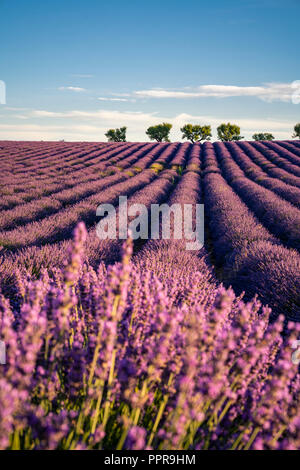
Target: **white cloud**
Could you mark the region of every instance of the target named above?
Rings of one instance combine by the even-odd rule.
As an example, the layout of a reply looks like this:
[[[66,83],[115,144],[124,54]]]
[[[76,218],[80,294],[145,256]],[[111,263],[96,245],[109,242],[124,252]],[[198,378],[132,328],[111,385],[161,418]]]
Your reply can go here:
[[[98,97],[99,102],[100,101],[104,101],[119,102],[126,102],[130,101],[129,99],[125,98],[119,98],[103,97]]]
[[[20,121],[13,124],[0,124],[0,139],[27,140],[56,140],[63,139],[73,141],[79,140],[106,141],[104,135],[108,128],[127,126],[128,141],[148,141],[145,131],[149,126],[165,121],[173,124],[171,135],[173,141],[181,140],[180,128],[186,123],[192,123],[211,124],[215,139],[217,126],[223,122],[234,122],[240,125],[242,135],[247,139],[251,139],[254,132],[272,132],[277,139],[290,139],[295,122],[279,119],[264,119],[259,117],[255,119],[239,118],[229,113],[225,116],[195,115],[183,113],[170,117],[153,113],[123,111],[99,109],[95,111],[83,111],[75,110],[63,112],[55,112],[44,110],[32,110],[22,114],[28,118],[26,124]]]
[[[224,85],[213,85],[215,84],[202,85],[194,88],[190,87],[185,87],[181,89],[172,89],[156,88],[134,91],[131,93],[111,93],[107,96],[98,97],[98,101],[117,102],[132,102],[139,98],[171,99],[212,98],[220,99],[234,97],[250,97],[259,99],[266,102],[280,101],[288,103],[289,102],[293,103],[296,92],[299,94],[299,81],[295,81],[291,83],[267,83],[260,86],[246,86]],[[84,88],[75,86],[62,86],[57,89],[63,91],[84,92],[88,91]]]
[[[268,83],[261,86],[239,86],[217,85],[203,85],[193,89],[187,88],[180,90],[171,90],[158,88],[138,91],[133,92],[137,97],[148,98],[172,98],[176,99],[197,98],[205,98],[212,97],[217,98],[240,97],[255,97],[268,102],[277,101],[288,102],[292,102],[292,98],[295,93],[295,82],[290,83]]]
[[[62,86],[58,88],[61,91],[67,91],[65,90],[70,91],[79,92],[83,92],[88,91],[84,88],[71,86]]]
[[[15,117],[13,118],[24,120],[28,120],[29,118],[27,115],[17,114],[13,116]]]
[[[124,124],[124,121],[138,125],[142,122],[146,121],[153,122],[153,119],[159,120],[154,113],[149,113],[125,111],[109,110],[101,109],[94,111],[85,111],[75,110],[63,112],[52,112],[44,110],[35,110],[31,112],[31,117],[50,118],[71,118],[83,120],[90,120],[95,121],[95,120]]]

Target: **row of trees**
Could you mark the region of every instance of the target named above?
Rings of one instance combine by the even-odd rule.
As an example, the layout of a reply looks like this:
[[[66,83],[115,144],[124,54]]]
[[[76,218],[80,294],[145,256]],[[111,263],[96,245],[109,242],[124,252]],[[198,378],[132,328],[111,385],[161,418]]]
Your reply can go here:
[[[210,125],[203,125],[205,126],[190,124],[185,124],[181,129],[183,139],[187,139],[193,143],[212,139],[212,130]],[[223,123],[217,128],[218,138],[222,141],[238,141],[244,138],[241,134],[240,128],[238,125],[229,123]],[[163,123],[149,127],[146,131],[146,135],[152,140],[159,142],[170,142],[169,135],[173,125],[169,123]],[[120,128],[108,130],[105,135],[108,139],[108,141],[117,142],[126,142],[126,135],[127,127],[122,127]],[[269,141],[274,140],[274,136],[270,133],[256,133],[251,137],[256,141],[267,140]],[[293,138],[300,138],[300,123],[295,124]]]

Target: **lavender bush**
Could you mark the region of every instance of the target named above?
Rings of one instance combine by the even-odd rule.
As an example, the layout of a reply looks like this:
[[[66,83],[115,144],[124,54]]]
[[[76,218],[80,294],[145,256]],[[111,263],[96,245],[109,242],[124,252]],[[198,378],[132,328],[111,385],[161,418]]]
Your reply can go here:
[[[159,269],[152,269],[150,258],[146,269],[130,262],[132,247],[129,240],[124,247],[122,262],[106,268],[102,263],[96,273],[88,264],[82,262],[86,233],[84,224],[77,227],[65,267],[50,275],[45,271],[41,279],[34,281],[24,275],[20,279],[20,304],[15,310],[3,295],[0,300],[1,336],[7,346],[7,365],[1,366],[0,411],[0,448],[6,449],[296,449],[300,444],[299,399],[299,377],[296,366],[291,361],[291,344],[300,325],[288,324],[292,334],[283,341],[281,334],[283,318],[270,326],[268,322],[270,311],[256,299],[246,304],[230,290],[215,286],[207,277],[205,272],[187,271],[184,279],[176,264],[168,270],[173,285],[160,282]],[[163,246],[161,246],[161,261],[163,266]]]
[[[298,365],[291,359],[300,330],[299,173],[300,151],[296,142],[179,144],[28,142],[0,142],[0,340],[6,343],[7,363],[0,366],[0,449],[299,449],[300,440]],[[184,240],[166,240],[139,240],[134,243],[117,240],[103,241],[96,236],[96,207],[102,203],[118,204],[119,195],[128,195],[128,204],[143,203],[149,210],[151,203],[205,204],[205,247],[198,251],[187,252]]]

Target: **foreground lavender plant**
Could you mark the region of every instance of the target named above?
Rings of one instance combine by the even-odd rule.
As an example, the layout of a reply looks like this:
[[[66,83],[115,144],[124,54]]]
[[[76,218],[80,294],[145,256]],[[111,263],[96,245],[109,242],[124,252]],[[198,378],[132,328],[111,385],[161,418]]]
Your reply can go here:
[[[299,396],[299,378],[297,367],[291,360],[291,343],[296,337],[299,326],[289,323],[291,335],[283,340],[281,335],[283,320],[281,316],[272,326],[268,322],[270,311],[255,300],[246,304],[232,292],[216,285],[200,262],[203,272],[194,272],[195,261],[190,272],[182,270],[179,263],[169,264],[172,246],[168,243],[166,256],[163,244],[157,248],[156,256],[141,259],[135,264],[131,259],[132,247],[129,240],[124,245],[122,262],[106,268],[102,263],[96,273],[84,260],[85,228],[81,223],[77,228],[65,267],[51,272],[44,271],[38,281],[18,273],[19,296],[21,300],[15,309],[4,296],[0,296],[0,334],[7,347],[7,364],[0,366],[0,448],[9,449],[294,449],[300,445]],[[169,269],[162,269],[165,261]]]

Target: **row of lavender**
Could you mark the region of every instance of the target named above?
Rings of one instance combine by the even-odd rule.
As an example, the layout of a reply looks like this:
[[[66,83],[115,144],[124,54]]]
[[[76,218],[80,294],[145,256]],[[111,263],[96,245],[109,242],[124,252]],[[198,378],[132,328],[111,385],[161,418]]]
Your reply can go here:
[[[127,169],[136,173],[141,171],[145,167],[143,157],[155,157],[155,161],[164,167],[167,163],[166,155],[172,150],[174,154],[177,149],[173,164],[176,166],[183,165],[182,156],[190,144],[182,144],[180,147],[177,143],[170,146],[163,144],[138,144],[132,145],[127,144],[110,149],[106,147],[100,151],[98,150],[88,154],[87,156],[82,156],[80,152],[75,156],[73,155],[72,171],[69,173],[65,165],[66,156],[60,156],[59,173],[52,174],[53,166],[51,166],[51,170],[47,176],[40,181],[37,170],[32,177],[27,171],[18,179],[14,171],[10,175],[7,179],[1,179],[2,186],[1,191],[3,196],[0,199],[0,207],[4,210],[10,209],[21,204],[24,208],[24,203],[33,201],[33,203],[39,202],[42,197],[41,205],[45,200],[48,204],[53,200],[56,205],[61,192],[69,189],[69,193],[79,191],[78,186],[91,183]],[[80,162],[79,169],[73,164],[77,159]],[[41,162],[38,166],[40,169]]]
[[[52,215],[47,215],[34,222],[29,222],[12,230],[6,230],[1,233],[2,247],[2,261],[0,269],[1,282],[10,290],[13,283],[14,274],[17,268],[26,269],[32,274],[38,274],[42,267],[60,266],[65,257],[65,251],[73,230],[79,219],[83,220],[91,228],[87,252],[90,260],[94,265],[102,258],[106,258],[107,262],[112,261],[118,258],[119,248],[113,246],[114,244],[101,243],[96,236],[93,227],[96,221],[95,209],[101,202],[117,204],[120,193],[133,198],[135,193],[145,187],[148,188],[148,199],[159,202],[167,189],[171,190],[176,182],[178,174],[176,170],[163,170],[164,166],[185,166],[188,156],[189,145],[183,144],[178,148],[178,144],[155,146],[151,152],[147,144],[148,153],[143,148],[129,156],[128,159],[138,163],[138,169],[133,171],[134,167],[130,167],[131,171],[117,174],[86,185],[79,185],[76,192],[64,192],[63,196],[71,198],[73,203],[63,209],[55,211]],[[90,191],[94,194],[81,199],[82,193],[86,196]],[[21,207],[26,218],[26,204]],[[188,161],[192,164],[194,160],[191,156]],[[31,214],[32,204],[29,208],[29,217]],[[8,223],[13,223],[14,219],[10,218]],[[38,209],[40,208],[39,201],[36,202]],[[78,197],[78,202],[74,201]]]
[[[278,204],[282,204],[281,216],[287,221],[289,216],[287,210],[291,209],[293,217],[299,217],[299,210],[282,200],[278,201],[276,195],[259,184],[251,181],[236,164],[224,145],[205,144],[203,152],[204,165],[203,169],[205,189],[204,193],[207,212],[210,236],[212,240],[213,254],[218,271],[222,279],[233,286],[239,292],[245,290],[249,298],[257,294],[264,302],[272,306],[274,312],[280,312],[291,318],[299,320],[300,316],[299,288],[300,284],[300,257],[298,251],[286,248],[278,236],[284,233],[281,229],[280,216],[277,211]],[[285,244],[291,246],[299,240],[299,227],[298,234],[293,224],[291,230],[293,238],[289,235],[288,226],[285,227],[288,238]],[[271,226],[275,228],[272,232],[267,229]],[[278,226],[275,218],[278,213]]]
[[[42,272],[39,281],[17,273],[16,307],[0,296],[1,334],[7,345],[8,359],[1,381],[0,394],[0,448],[21,449],[297,449],[300,443],[299,408],[300,382],[296,365],[291,362],[292,341],[296,336],[298,327],[290,323],[291,336],[282,341],[283,317],[270,327],[268,320],[270,312],[256,301],[245,304],[229,290],[217,285],[205,251],[195,254],[184,252],[181,241],[147,242],[130,261],[132,246],[128,242],[124,249],[122,263],[107,267],[101,263],[96,272],[87,261],[89,251],[96,252],[95,237],[81,225],[76,229],[74,242],[66,245],[68,256],[63,268]],[[147,205],[166,199],[170,203],[202,203],[201,179],[198,172],[186,171],[175,186],[176,171],[167,175],[154,178],[151,183],[132,195],[131,202],[140,201]],[[214,151],[205,147],[203,154],[205,188],[214,177],[222,178],[211,186],[223,192],[234,221],[232,201],[226,194],[234,194],[221,175]],[[189,156],[189,165],[201,161],[200,146],[194,146]],[[215,200],[216,214],[225,214]]]
[[[181,156],[176,151],[176,146],[166,146],[161,153],[161,148],[156,148],[153,153],[148,151],[145,157],[141,159],[141,152],[133,153],[127,160],[127,166],[137,161],[139,166],[135,172],[126,172],[102,179],[86,184],[81,184],[74,190],[69,189],[56,194],[53,203],[53,215],[46,215],[52,211],[47,203],[46,211],[42,200],[38,200],[33,204],[23,205],[15,210],[3,212],[1,225],[13,225],[17,214],[20,220],[15,221],[23,226],[0,232],[0,239],[3,247],[23,247],[31,245],[39,245],[44,243],[57,241],[66,238],[67,234],[71,235],[72,225],[80,219],[90,224],[95,221],[95,209],[101,203],[116,203],[120,194],[129,195],[142,187],[156,177],[156,167],[148,168],[158,154],[160,162],[173,164],[179,157],[185,161],[186,150],[183,145]],[[176,173],[176,170],[166,170],[158,177],[163,177],[168,171]],[[40,219],[31,223],[31,219],[35,220],[37,214],[41,215]],[[160,163],[157,168],[164,167]],[[45,211],[45,217],[42,216]]]
[[[299,254],[293,248],[299,251],[299,174],[299,150],[295,144],[287,142],[263,144],[242,142],[223,144],[204,144],[202,148],[204,157],[202,161],[205,201],[210,227],[207,239],[212,241],[214,258],[222,279],[231,284],[239,291],[245,289],[249,296],[259,294],[263,301],[269,303],[276,312],[284,313],[288,317],[299,318]],[[50,196],[34,198],[35,189],[31,190],[33,200],[2,212],[0,219],[0,236],[3,260],[1,270],[5,275],[14,271],[15,267],[23,264],[33,272],[39,272],[41,267],[59,263],[66,244],[64,240],[69,239],[73,229],[79,219],[84,220],[91,228],[95,222],[95,207],[102,202],[116,204],[120,194],[131,196],[136,203],[141,201],[145,192],[142,188],[149,184],[147,204],[166,199],[167,193],[175,186],[167,180],[177,181],[177,175],[166,169],[158,177],[157,193],[151,189],[155,186],[156,172],[163,169],[165,165],[186,167],[186,171],[197,171],[201,168],[200,145],[180,144],[123,144],[111,146],[105,145],[102,149],[86,151],[81,158],[89,160],[88,170],[75,169],[81,153],[67,148],[63,160],[74,160],[73,180],[65,190],[60,185],[49,183]],[[108,252],[119,253],[110,247],[100,246],[92,229],[89,257],[95,262],[103,257],[113,261],[115,256],[107,256]],[[49,161],[56,161],[55,151],[51,148],[48,153],[36,151],[37,158],[33,168],[49,165]],[[113,174],[105,176],[103,169]],[[102,177],[99,181],[99,169]]]
[[[60,152],[51,154],[50,160],[43,155],[39,155],[37,161],[33,166],[30,173],[28,169],[28,163],[25,171],[23,167],[18,173],[16,168],[12,168],[6,178],[3,178],[2,183],[3,187],[6,189],[8,184],[9,196],[17,198],[15,202],[10,200],[6,201],[1,198],[1,202],[2,208],[5,201],[8,207],[30,200],[34,200],[42,195],[50,195],[61,189],[74,186],[78,177],[97,172],[97,177],[101,176],[101,170],[105,169],[107,161],[126,150],[127,146],[124,148],[117,147],[114,152],[109,148],[99,149],[92,151],[74,151],[73,148],[66,153]],[[132,146],[132,150],[127,153],[128,155],[137,148],[142,146]],[[31,157],[26,157],[25,161],[31,163]],[[69,168],[68,163],[69,158],[71,164]],[[45,175],[43,167],[45,164]],[[80,166],[76,170],[76,165]],[[112,165],[111,161],[108,165]]]
[[[86,197],[93,194],[106,185],[108,186],[120,181],[124,180],[131,175],[127,172],[113,171],[114,168],[110,161],[113,155],[120,168],[121,164],[123,170],[128,169],[137,172],[137,167],[132,167],[134,163],[139,162],[139,171],[145,168],[161,150],[159,148],[151,152],[151,148],[145,148],[132,149],[124,151],[115,156],[115,152],[108,152],[107,161],[100,159],[87,170],[74,170],[68,184],[62,183],[58,183],[57,180],[51,181],[47,184],[44,181],[42,191],[48,195],[37,198],[35,190],[32,190],[32,200],[17,206],[9,210],[3,211],[0,221],[0,229],[7,229],[11,223],[19,223],[18,217],[23,216],[20,222],[25,223],[40,217],[40,212],[47,211],[48,215],[70,204],[73,204]],[[109,174],[105,176],[102,172],[109,167]]]

